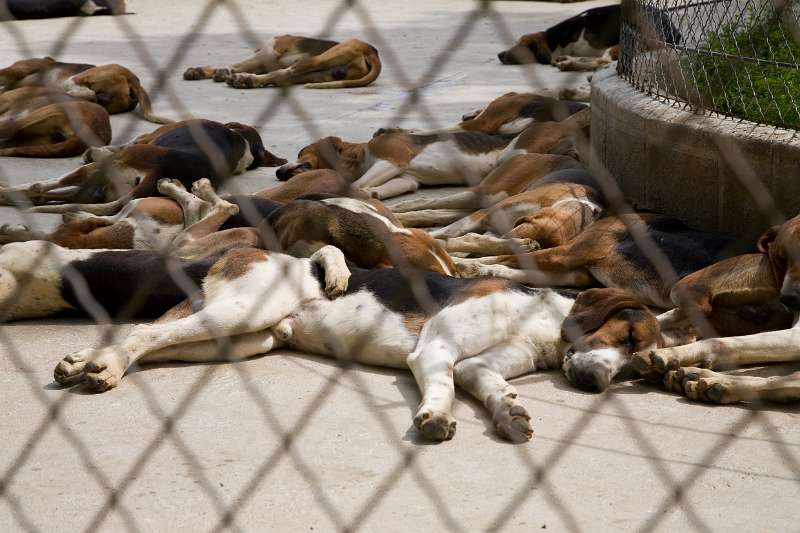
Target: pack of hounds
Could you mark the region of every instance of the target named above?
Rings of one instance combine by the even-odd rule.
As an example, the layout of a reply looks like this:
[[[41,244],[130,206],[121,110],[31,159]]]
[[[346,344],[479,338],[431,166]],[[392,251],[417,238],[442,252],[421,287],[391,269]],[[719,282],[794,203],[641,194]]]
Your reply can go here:
[[[236,361],[284,347],[352,362],[412,370],[422,396],[412,423],[427,439],[452,439],[457,424],[451,414],[456,384],[485,405],[499,435],[519,443],[532,438],[530,418],[509,379],[534,371],[561,369],[571,384],[583,390],[603,391],[616,379],[642,377],[699,401],[720,403],[800,400],[800,375],[761,377],[719,372],[728,368],[799,359],[800,330],[793,328],[800,305],[800,216],[767,230],[757,243],[743,243],[724,235],[694,229],[667,215],[616,208],[614,188],[590,173],[585,158],[592,109],[585,103],[529,93],[508,93],[463,116],[458,125],[433,132],[380,128],[368,142],[353,142],[329,135],[303,148],[291,163],[267,151],[258,131],[249,125],[196,119],[173,122],[156,116],[138,78],[122,65],[73,64],[44,58],[22,60],[0,71],[0,155],[42,157],[84,155],[84,165],[55,179],[0,190],[0,202],[38,212],[63,213],[63,223],[50,233],[11,223],[0,226],[0,319],[10,322],[73,311],[95,318],[158,317],[154,322],[136,325],[119,343],[68,354],[55,366],[55,381],[101,392],[118,386],[131,365],[164,361]],[[190,67],[184,80],[212,79],[241,89],[299,84],[324,90],[373,84],[382,69],[377,49],[357,39],[335,42],[283,34],[235,65]],[[590,9],[542,32],[526,35],[498,57],[503,64],[543,62],[565,69],[592,70],[618,57],[620,6]],[[259,166],[275,166],[280,185],[247,195],[217,195],[217,189],[232,177]],[[108,114],[137,108],[145,119],[162,125],[124,145],[112,145]],[[460,193],[382,202],[426,186],[461,185]],[[663,39],[676,43],[681,37],[673,26],[661,24]]]

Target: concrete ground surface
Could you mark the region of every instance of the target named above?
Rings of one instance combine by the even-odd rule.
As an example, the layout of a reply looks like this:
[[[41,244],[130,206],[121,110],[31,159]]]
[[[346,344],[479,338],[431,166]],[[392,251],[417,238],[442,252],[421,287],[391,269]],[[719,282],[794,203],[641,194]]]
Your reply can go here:
[[[698,405],[640,383],[619,383],[603,396],[575,392],[558,372],[535,374],[514,381],[532,417],[536,434],[530,443],[515,446],[497,439],[482,406],[460,395],[454,412],[459,426],[454,440],[434,446],[419,442],[410,421],[419,396],[410,373],[362,367],[342,371],[330,360],[282,351],[237,364],[157,366],[138,369],[116,389],[98,396],[58,388],[52,382],[52,369],[64,354],[98,343],[104,330],[84,319],[55,318],[0,326],[0,430],[0,530],[77,531],[81,530],[204,531],[218,527],[254,531],[329,531],[339,529],[378,531],[684,530],[779,531],[797,530],[800,467],[798,409],[775,406],[762,410]],[[262,120],[258,117],[280,92],[269,89],[242,91],[209,82],[185,82],[179,77],[186,66],[236,61],[254,46],[240,34],[235,14],[223,7],[210,16],[202,15],[204,2],[130,0],[130,17],[3,23],[0,41],[0,65],[31,55],[56,54],[63,60],[126,64],[151,88],[156,78],[151,66],[170,69],[166,94],[154,95],[154,111],[176,118],[191,115],[224,121],[257,122],[270,150],[289,159],[305,144],[324,134],[362,141],[381,125],[429,126],[417,107],[403,112],[410,80],[439,124],[456,123],[460,115],[505,92],[580,83],[583,76],[562,74],[548,67],[503,67],[494,55],[509,43],[490,17],[469,18],[473,3],[452,0],[363,3],[374,26],[367,32],[355,12],[342,16],[328,35],[339,39],[357,35],[380,47],[385,69],[373,86],[345,91],[292,90],[290,99]],[[340,3],[320,0],[286,1],[241,0],[235,3],[255,35],[320,33]],[[598,3],[492,2],[512,36],[531,32]],[[54,176],[76,167],[78,159],[34,160],[1,158],[0,179],[15,184]],[[116,144],[155,127],[128,114],[112,117]],[[252,191],[275,184],[273,169],[261,169],[236,179],[229,190]],[[2,207],[0,222],[20,220],[18,212]],[[426,75],[443,49],[453,52],[435,71]],[[39,215],[32,220],[43,227],[56,223],[57,217]],[[454,45],[455,36],[468,24],[474,24],[464,41]],[[123,334],[131,325],[113,326],[112,333]]]

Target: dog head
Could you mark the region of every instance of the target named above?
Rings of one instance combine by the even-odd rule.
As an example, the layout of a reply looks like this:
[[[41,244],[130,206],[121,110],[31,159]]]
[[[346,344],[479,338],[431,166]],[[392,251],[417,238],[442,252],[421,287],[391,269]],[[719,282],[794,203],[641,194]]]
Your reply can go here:
[[[562,339],[571,343],[563,361],[563,369],[569,381],[580,389],[599,392],[605,390],[614,378],[630,360],[634,353],[664,345],[658,322],[654,314],[645,306],[620,289],[601,288],[586,290],[579,295],[569,315],[562,324]]]
[[[548,46],[544,31],[523,35],[516,44],[507,50],[498,53],[498,58],[502,64],[525,64],[537,62],[543,64],[550,64],[552,56],[552,52]]]
[[[253,161],[248,168],[248,170],[260,167],[269,167],[282,165],[288,162],[287,160],[274,155],[265,148],[261,137],[257,130],[251,126],[235,122],[225,123],[226,127],[242,136],[248,142],[253,159]]]
[[[280,181],[285,181],[298,174],[309,170],[326,169],[336,170],[345,179],[352,182],[358,177],[358,170],[364,156],[364,144],[346,142],[337,137],[327,137],[301,149],[295,162],[286,164],[277,169],[276,176]]]
[[[757,245],[760,252],[768,254],[770,264],[776,284],[780,291],[780,301],[789,311],[800,312],[800,214],[779,226],[775,226],[767,230],[759,240]]]

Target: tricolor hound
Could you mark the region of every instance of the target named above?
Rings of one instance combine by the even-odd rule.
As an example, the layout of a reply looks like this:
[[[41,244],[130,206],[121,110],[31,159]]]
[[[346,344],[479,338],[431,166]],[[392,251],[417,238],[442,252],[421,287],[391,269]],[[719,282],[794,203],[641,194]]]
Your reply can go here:
[[[728,403],[763,400],[768,401],[793,402],[800,400],[800,373],[783,376],[761,377],[719,373],[709,368],[722,369],[800,360],[800,328],[796,325],[800,307],[800,215],[768,231],[758,242],[759,254],[740,255],[718,263],[684,278],[676,285],[672,295],[678,308],[658,318],[665,325],[683,322],[695,323],[692,312],[699,312],[714,328],[704,340],[673,348],[642,352],[636,355],[633,363],[642,373],[662,375],[667,388],[683,394],[692,399],[717,403]]]
[[[21,195],[36,206],[33,211],[62,213],[72,211],[83,211],[101,215],[115,214],[132,199],[158,195],[156,184],[160,178],[177,179],[187,186],[197,179],[208,178],[216,188],[231,176],[261,166],[271,166],[285,162],[265,149],[261,137],[254,128],[238,123],[223,124],[208,120],[192,119],[166,125],[135,139],[131,144],[89,149],[85,158],[88,162],[76,170],[56,179],[17,187],[0,189],[1,201],[13,204],[15,195]]]
[[[190,67],[183,73],[184,80],[213,79],[218,82],[225,81],[233,87],[240,89],[295,84],[304,84],[308,88],[324,89],[362,87],[373,83],[381,72],[381,63],[377,49],[362,41],[355,39],[338,42],[291,35],[283,35],[274,38],[266,45],[244,60],[229,67]]]
[[[313,169],[328,168],[335,169],[346,179],[352,180],[353,186],[363,188],[373,196],[382,199],[388,198],[417,190],[420,185],[436,186],[447,185],[477,185],[498,164],[520,153],[547,153],[565,155],[577,155],[574,142],[577,133],[589,129],[590,109],[584,109],[560,122],[534,122],[513,139],[508,136],[494,136],[479,132],[464,132],[429,135],[417,135],[403,131],[379,134],[366,143],[348,143],[337,137],[327,137],[303,148],[299,153],[296,161],[281,167],[275,172],[279,180],[285,180],[298,173]]]
[[[737,253],[735,241],[729,237],[688,227],[679,220],[663,215],[648,213],[608,216],[593,223],[566,244],[527,253],[470,259],[454,259],[462,277],[492,275],[540,286],[559,286],[584,287],[599,283],[604,286],[624,289],[642,303],[665,309],[675,307],[669,295],[673,286],[679,279]]]
[[[240,360],[285,346],[355,362],[412,370],[423,395],[413,423],[428,438],[439,441],[453,438],[456,423],[451,414],[455,382],[486,405],[499,434],[517,442],[531,438],[530,418],[507,379],[536,370],[563,368],[568,378],[584,386],[605,386],[634,351],[661,344],[657,321],[636,302],[618,291],[596,290],[577,298],[549,289],[533,289],[500,279],[462,280],[427,272],[408,277],[397,269],[353,270],[344,296],[328,301],[321,287],[321,274],[309,261],[259,249],[238,249],[227,252],[209,271],[203,283],[203,307],[195,312],[186,304],[151,325],[136,325],[128,336],[117,345],[79,351],[65,357],[55,368],[55,380],[66,385],[82,380],[91,389],[99,392],[115,387],[133,364],[167,361],[203,362]],[[214,337],[225,335],[221,349]]]
[[[4,0],[3,5],[13,19],[36,19],[62,17],[104,15],[120,15],[125,13],[125,0]],[[0,20],[6,20],[4,10],[0,10]]]
[[[0,84],[6,89],[30,85],[45,86],[75,97],[95,102],[103,107],[111,114],[131,111],[138,105],[143,118],[152,123],[165,124],[173,121],[158,116],[153,113],[149,96],[137,76],[128,69],[118,64],[111,64],[99,66],[58,62],[49,57],[21,60],[0,70]]]

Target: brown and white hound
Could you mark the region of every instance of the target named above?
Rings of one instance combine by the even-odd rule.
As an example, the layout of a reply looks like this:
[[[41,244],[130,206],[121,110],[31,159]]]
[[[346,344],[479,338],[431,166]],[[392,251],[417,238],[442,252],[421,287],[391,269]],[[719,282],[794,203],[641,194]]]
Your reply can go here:
[[[116,214],[129,200],[158,195],[157,186],[158,180],[164,178],[177,179],[187,186],[197,179],[206,178],[216,187],[232,176],[260,166],[271,166],[286,162],[265,150],[261,137],[253,127],[234,122],[225,124],[202,119],[192,119],[166,125],[135,139],[131,144],[90,149],[86,155],[88,163],[62,177],[47,181],[10,188],[0,189],[3,201],[13,205],[19,196],[37,206],[33,211],[60,213],[75,211],[83,211],[99,215]]]
[[[451,185],[478,185],[490,171],[505,160],[521,153],[538,153],[576,156],[575,139],[577,134],[588,129],[590,121],[590,109],[584,109],[560,122],[534,122],[514,138],[490,135],[480,132],[462,132],[442,134],[422,135],[399,131],[378,134],[366,143],[349,143],[337,137],[327,137],[303,148],[299,153],[296,161],[280,167],[275,173],[279,180],[285,180],[298,173],[313,169],[328,168],[337,170],[345,179],[352,180],[353,186],[365,189],[372,196],[383,199],[415,191],[422,185],[432,186]]]
[[[527,191],[505,199],[486,209],[480,210],[446,227],[430,232],[434,237],[445,240],[448,252],[460,252],[480,256],[527,252],[540,248],[550,248],[565,245],[601,217],[606,207],[605,197],[597,182],[585,168],[560,170],[546,175],[532,184]],[[526,243],[529,251],[520,246],[521,242]]]
[[[382,68],[378,52],[373,46],[356,39],[339,42],[292,35],[282,35],[272,39],[269,43],[244,60],[228,67],[190,67],[183,73],[184,80],[213,79],[218,82],[224,81],[237,89],[297,84],[305,84],[305,88],[329,89],[367,86],[376,80]]]
[[[751,365],[800,361],[800,328],[797,324],[797,314],[800,310],[800,215],[782,224],[767,231],[758,242],[759,253],[740,255],[717,263],[684,278],[673,288],[672,297],[677,308],[659,317],[663,324],[695,323],[693,312],[699,312],[712,328],[703,340],[673,348],[644,351],[636,355],[633,365],[643,373],[662,376],[667,388],[685,395],[691,399],[716,403],[763,401],[794,402],[800,400],[800,373],[783,376],[761,377],[721,373],[717,371]]]
[[[633,213],[606,217],[591,224],[570,241],[562,245],[526,253],[471,259],[454,259],[462,277],[493,275],[541,286],[558,286],[585,287],[600,284],[606,287],[623,289],[643,304],[665,309],[674,307],[670,294],[674,284],[680,279],[717,261],[734,255],[740,246],[734,239],[721,234],[693,229],[675,218],[653,213]],[[654,253],[658,253],[666,263],[659,265]],[[663,276],[667,268],[672,270],[669,276]]]
[[[33,86],[14,89],[0,93],[0,156],[33,157],[71,157],[83,153],[87,147],[107,145],[111,140],[112,134],[108,112],[99,105],[42,87]]]
[[[259,249],[230,250],[211,267],[203,281],[202,308],[194,312],[187,303],[152,324],[137,325],[119,344],[67,354],[54,370],[55,381],[66,385],[82,382],[91,390],[101,392],[117,386],[132,364],[167,361],[207,362],[240,360],[284,346],[354,362],[412,370],[423,397],[413,420],[419,431],[430,440],[441,441],[454,437],[456,423],[451,414],[455,383],[482,402],[489,411],[499,436],[522,443],[532,436],[530,418],[509,379],[532,371],[563,368],[568,378],[586,389],[607,384],[618,360],[629,358],[633,351],[661,344],[655,318],[641,311],[641,304],[605,288],[590,294],[589,305],[580,297],[549,289],[533,289],[502,279],[461,280],[426,271],[408,277],[398,269],[340,271],[337,277],[348,281],[344,295],[329,301],[320,282],[322,275],[309,261]],[[228,344],[220,350],[214,335],[225,335]]]
[[[49,57],[21,60],[0,70],[0,84],[6,89],[32,85],[45,86],[78,98],[95,102],[103,107],[111,114],[121,113],[133,110],[138,104],[142,117],[147,121],[164,125],[173,121],[158,116],[153,113],[149,96],[137,76],[128,69],[118,64],[111,64],[98,66],[83,64],[61,63]]]
[[[525,191],[540,179],[555,171],[569,169],[585,169],[583,164],[569,156],[532,153],[522,153],[506,159],[489,172],[478,185],[463,191],[438,197],[405,200],[391,206],[392,211],[406,227],[430,227],[453,223],[466,216],[472,215],[474,210],[489,207]],[[439,232],[441,236],[457,237],[465,233]],[[478,231],[477,227],[466,231]]]

